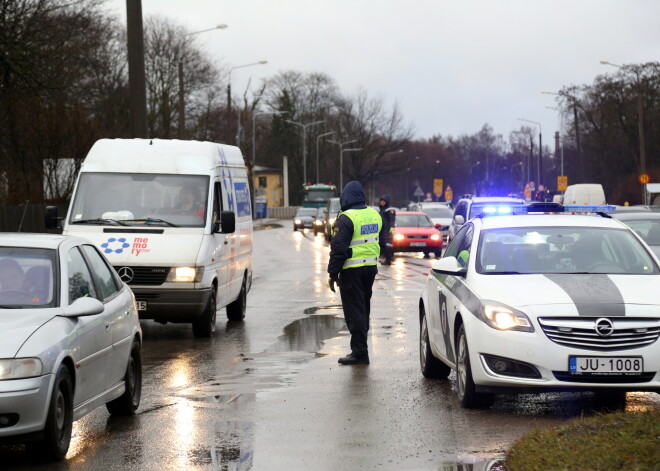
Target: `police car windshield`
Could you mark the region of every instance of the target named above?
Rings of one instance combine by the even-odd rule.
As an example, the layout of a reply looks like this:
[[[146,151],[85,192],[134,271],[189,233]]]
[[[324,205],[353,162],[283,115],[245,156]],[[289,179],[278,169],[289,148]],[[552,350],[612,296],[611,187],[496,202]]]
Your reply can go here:
[[[396,227],[434,227],[433,223],[429,219],[427,215],[407,214],[399,214],[396,218]]]
[[[633,274],[639,275],[660,273],[657,266],[647,251],[627,229],[576,227],[517,227],[482,230],[477,250],[476,269],[478,273],[489,275],[496,274]]]
[[[197,175],[177,175],[82,172],[72,206],[70,224],[81,223],[107,225],[115,224],[135,226],[143,226],[147,224],[158,224],[170,226],[193,227],[205,227],[209,182],[209,177]]]

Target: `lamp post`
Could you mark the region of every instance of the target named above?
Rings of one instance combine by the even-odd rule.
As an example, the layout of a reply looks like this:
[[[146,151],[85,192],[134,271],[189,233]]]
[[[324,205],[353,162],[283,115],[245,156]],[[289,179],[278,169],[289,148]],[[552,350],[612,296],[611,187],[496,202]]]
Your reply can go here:
[[[298,122],[290,120],[284,120],[288,123],[298,126],[302,129],[302,133],[303,139],[302,138],[303,154],[303,184],[307,184],[306,153],[306,131],[307,127],[310,127],[314,125],[320,124],[325,122],[325,120],[320,120],[305,124]]]
[[[232,101],[231,96],[231,72],[236,69],[242,68],[259,65],[263,65],[267,64],[267,60],[262,60],[260,61],[251,63],[237,66],[230,67],[228,72],[227,95],[227,123],[229,123],[231,119],[231,105]]]
[[[472,193],[477,193],[477,189],[476,184],[474,184],[473,172],[474,168],[480,164],[480,161],[477,161],[475,164],[471,165],[470,170],[470,175],[473,181],[474,189],[475,191]]]
[[[585,177],[584,171],[584,167],[581,155],[580,137],[579,128],[577,105],[578,99],[574,96],[563,92],[557,93],[558,92],[541,91],[540,94],[545,94],[559,96],[564,96],[570,98],[573,102],[574,125],[576,145],[577,160],[580,168],[580,173],[583,181]],[[563,142],[562,145],[563,148]]]
[[[353,149],[343,149],[343,146],[349,144],[357,142],[357,140],[352,140],[343,142],[328,140],[328,142],[339,145],[340,151],[339,155],[340,163],[340,183],[339,185],[340,191],[343,190],[343,151],[353,151],[362,150],[361,148],[359,149],[355,148]]]
[[[181,56],[178,63],[178,81],[179,85],[178,102],[178,134],[180,139],[184,139],[185,127],[185,115],[184,92],[184,83],[183,60]],[[219,29],[225,29],[229,26],[226,24],[219,24],[214,27],[189,33],[184,35],[184,40],[189,37],[195,35]]]
[[[564,120],[563,115],[559,109],[555,107],[546,106],[547,109],[551,109],[560,112],[560,127],[561,131],[560,138],[560,175],[564,176]]]
[[[327,136],[329,136],[335,134],[335,131],[331,131],[326,133],[318,135],[316,139],[316,183],[320,183],[319,172],[319,142],[320,138]]]
[[[645,144],[643,108],[643,100],[641,82],[639,72],[633,68],[632,71],[636,74],[637,101],[638,129],[640,169],[640,174],[646,174],[646,161]],[[619,65],[606,61],[601,60],[600,63],[604,65],[609,65],[623,70],[631,68],[630,67]],[[642,204],[646,204],[646,189],[645,185],[642,185]]]
[[[539,128],[539,159],[537,169],[537,185],[541,185],[542,169],[542,131],[541,124],[538,122],[530,120],[523,118],[518,118],[518,120],[528,122],[537,125]]]

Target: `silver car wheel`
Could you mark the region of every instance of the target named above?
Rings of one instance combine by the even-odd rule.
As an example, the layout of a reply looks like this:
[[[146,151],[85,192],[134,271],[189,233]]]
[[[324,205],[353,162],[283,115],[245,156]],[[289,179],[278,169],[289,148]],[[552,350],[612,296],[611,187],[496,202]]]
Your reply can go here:
[[[465,396],[465,392],[467,379],[467,344],[466,340],[465,335],[461,335],[459,338],[458,357],[457,362],[457,389],[458,395],[461,399]]]

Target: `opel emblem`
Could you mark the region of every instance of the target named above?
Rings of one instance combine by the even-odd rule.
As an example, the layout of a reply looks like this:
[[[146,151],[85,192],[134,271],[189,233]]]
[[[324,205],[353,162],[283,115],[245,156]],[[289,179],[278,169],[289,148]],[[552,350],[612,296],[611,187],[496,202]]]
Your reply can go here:
[[[595,325],[595,329],[597,334],[602,337],[607,337],[611,335],[614,331],[614,327],[612,321],[606,318],[601,318],[596,321]]]
[[[120,279],[126,283],[128,283],[132,281],[134,277],[134,271],[129,267],[122,267],[118,269],[118,274],[120,278]]]

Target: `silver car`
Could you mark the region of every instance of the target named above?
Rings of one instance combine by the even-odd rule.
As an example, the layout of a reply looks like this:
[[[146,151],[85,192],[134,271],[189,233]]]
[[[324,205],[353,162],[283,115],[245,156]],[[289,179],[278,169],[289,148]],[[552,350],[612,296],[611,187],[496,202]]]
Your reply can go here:
[[[134,414],[140,403],[142,374],[141,351],[142,336],[133,293],[120,279],[101,253],[88,241],[82,238],[45,234],[0,234],[0,438],[24,442],[52,460],[64,459],[71,441],[72,423],[97,407],[105,404],[111,414],[125,415]]]

